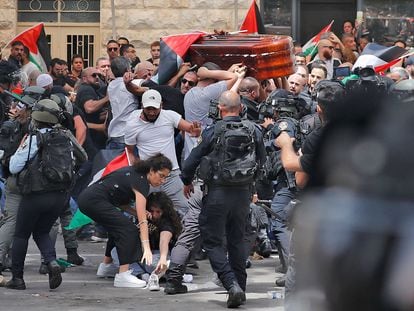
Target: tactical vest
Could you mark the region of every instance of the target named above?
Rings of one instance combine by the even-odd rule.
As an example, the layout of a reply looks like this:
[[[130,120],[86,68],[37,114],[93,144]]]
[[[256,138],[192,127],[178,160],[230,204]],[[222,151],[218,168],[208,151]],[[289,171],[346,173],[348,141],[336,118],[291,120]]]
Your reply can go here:
[[[243,120],[240,122],[226,122],[222,120],[216,123],[214,130],[214,149],[210,154],[202,158],[199,170],[199,177],[207,183],[217,184],[230,186],[235,185],[247,185],[252,183],[255,179],[258,168],[256,158],[255,135],[255,125],[249,121]]]

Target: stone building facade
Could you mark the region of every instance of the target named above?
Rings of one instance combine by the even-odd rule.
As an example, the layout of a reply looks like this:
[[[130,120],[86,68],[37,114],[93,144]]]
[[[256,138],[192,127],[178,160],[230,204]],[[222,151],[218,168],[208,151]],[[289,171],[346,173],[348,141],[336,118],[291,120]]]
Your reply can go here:
[[[114,0],[78,0],[72,1],[68,0],[44,1],[39,0],[21,1],[29,4],[24,7],[22,3],[18,4],[18,0],[1,0],[0,21],[0,43],[3,45],[24,29],[39,22],[44,22],[46,33],[54,33],[49,38],[53,57],[59,57],[65,59],[69,58],[65,49],[57,51],[54,47],[61,47],[66,42],[58,41],[54,42],[54,38],[59,39],[68,33],[62,30],[73,28],[75,33],[82,33],[82,26],[86,33],[93,28],[95,36],[94,55],[90,57],[91,61],[102,55],[106,55],[105,44],[110,39],[124,36],[130,39],[131,43],[135,45],[139,58],[144,59],[149,56],[149,44],[163,36],[196,30],[211,32],[215,29],[230,31],[237,30],[243,19],[251,3],[250,0]],[[48,12],[47,8],[52,10],[60,8],[62,14],[69,8],[88,8],[89,12],[94,5],[99,7],[99,20],[90,20],[79,17],[86,11],[79,11],[78,16],[74,17],[74,21],[62,22],[62,17],[56,22],[49,22],[42,12]],[[113,11],[116,15],[113,21]]]

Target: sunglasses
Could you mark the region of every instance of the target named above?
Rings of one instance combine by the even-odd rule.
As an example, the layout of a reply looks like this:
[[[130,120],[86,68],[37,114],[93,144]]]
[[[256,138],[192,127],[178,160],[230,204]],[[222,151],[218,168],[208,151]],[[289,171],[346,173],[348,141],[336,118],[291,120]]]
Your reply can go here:
[[[184,78],[180,81],[184,84],[188,83],[191,87],[194,87],[196,84],[196,82],[188,80]]]
[[[93,73],[91,76],[95,78],[97,77],[101,77],[101,74],[97,73]]]
[[[107,51],[118,51],[118,48],[107,48]]]

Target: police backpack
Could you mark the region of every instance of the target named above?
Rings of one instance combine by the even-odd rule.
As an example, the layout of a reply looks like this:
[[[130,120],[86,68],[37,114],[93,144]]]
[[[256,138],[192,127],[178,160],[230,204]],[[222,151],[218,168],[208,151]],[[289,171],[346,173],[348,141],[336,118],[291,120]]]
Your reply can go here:
[[[74,147],[70,139],[64,133],[62,129],[55,128],[44,133],[37,131],[36,134],[38,149],[36,156],[32,159],[27,161],[24,169],[19,173],[17,183],[22,194],[26,194],[34,192],[42,192],[62,190],[69,190],[74,181],[75,171]],[[29,146],[32,145],[30,141]]]
[[[214,133],[214,148],[212,152],[201,160],[199,171],[199,177],[208,183],[211,182],[215,184],[230,185],[244,185],[252,183],[255,179],[258,168],[258,164],[256,160],[255,133],[255,125],[249,121],[243,120],[240,122],[226,122],[222,120],[216,123]]]

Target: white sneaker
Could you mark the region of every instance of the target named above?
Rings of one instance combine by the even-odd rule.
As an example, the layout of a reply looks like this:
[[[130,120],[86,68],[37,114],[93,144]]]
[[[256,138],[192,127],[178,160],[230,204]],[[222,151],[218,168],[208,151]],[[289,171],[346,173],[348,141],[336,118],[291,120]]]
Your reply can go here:
[[[148,289],[151,291],[159,291],[160,289],[158,276],[155,274],[151,274],[148,281]]]
[[[132,288],[142,288],[146,286],[146,282],[137,278],[137,277],[131,274],[133,270],[129,270],[127,271],[122,273],[118,273],[115,275],[114,284],[115,287]]]
[[[191,274],[184,274],[183,277],[183,283],[192,283],[193,281],[193,275]]]
[[[115,264],[111,263],[108,264],[102,263],[101,262],[96,273],[97,277],[102,278],[109,277],[114,278],[117,273],[119,269]]]
[[[150,277],[150,274],[149,273],[145,273],[141,275],[140,278],[141,279],[146,282],[148,282]]]

